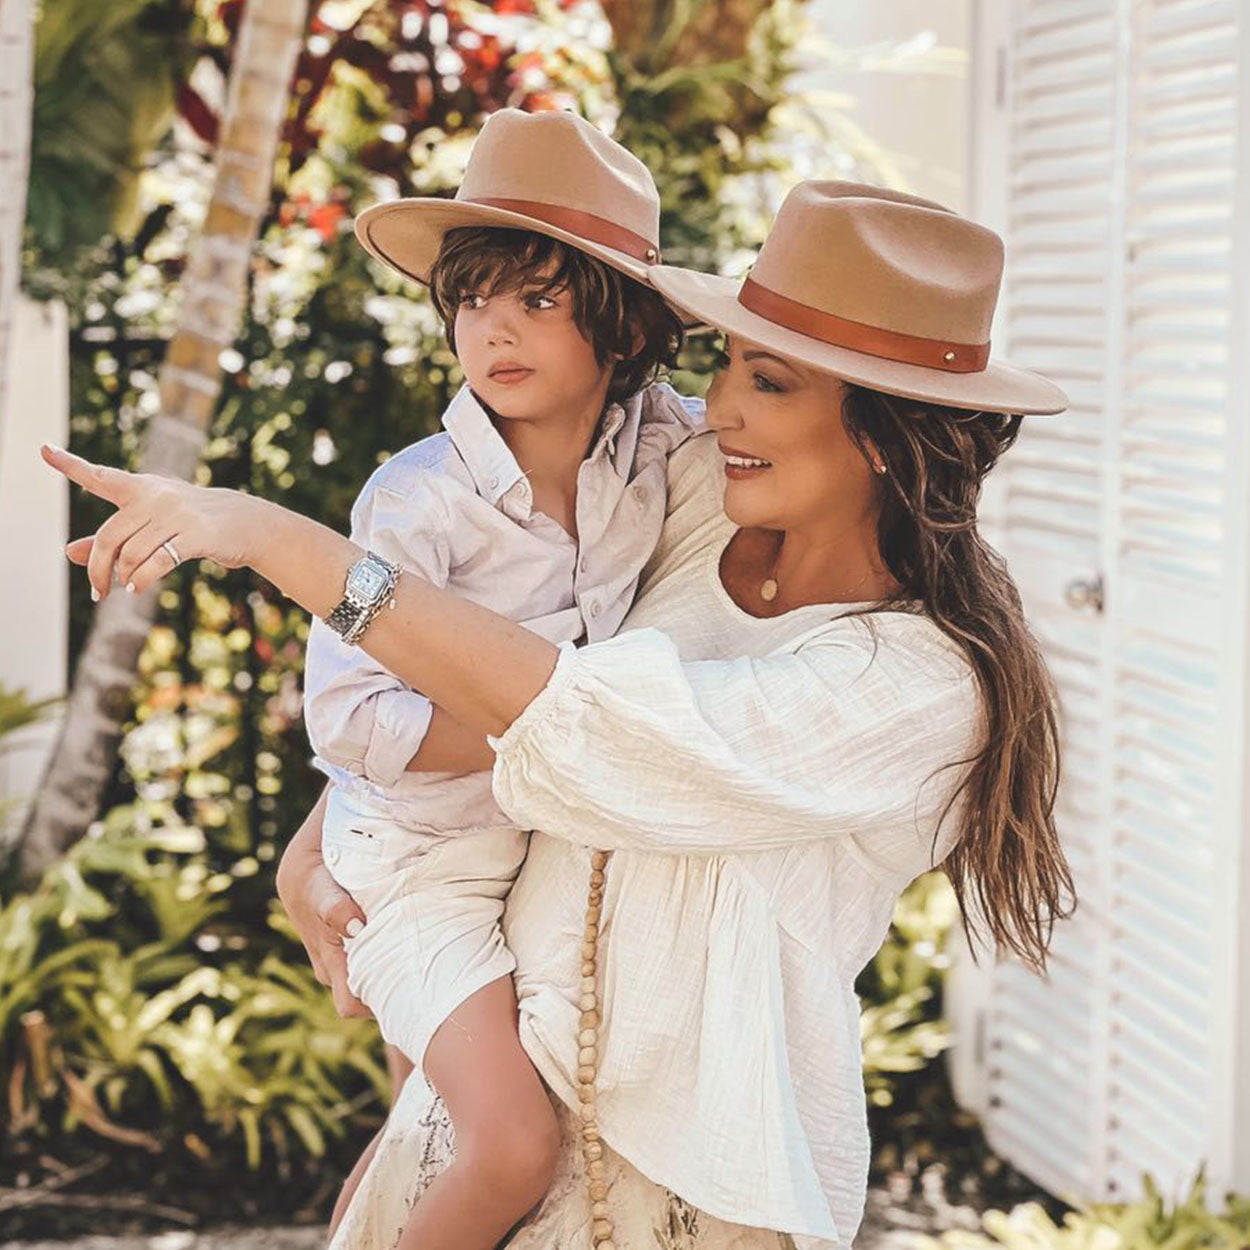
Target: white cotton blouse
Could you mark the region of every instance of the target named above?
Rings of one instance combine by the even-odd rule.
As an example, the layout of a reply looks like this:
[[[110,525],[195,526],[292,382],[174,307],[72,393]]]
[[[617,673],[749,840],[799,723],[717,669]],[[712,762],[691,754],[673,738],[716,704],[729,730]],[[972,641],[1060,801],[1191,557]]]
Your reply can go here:
[[[811,605],[765,620],[735,605],[720,582],[719,560],[736,527],[722,514],[723,464],[713,434],[687,442],[670,460],[668,516],[637,601],[617,638],[577,648],[563,646],[549,684],[498,740],[492,788],[504,813],[537,833],[505,913],[505,933],[515,955],[524,1047],[559,1099],[575,1108],[582,929],[591,848],[611,850],[601,918],[598,1123],[606,1143],[649,1178],[720,1220],[792,1233],[799,1248],[849,1247],[862,1214],[869,1154],[855,977],[884,940],[896,898],[907,883],[948,854],[959,823],[957,808],[937,827],[981,729],[973,674],[957,649],[926,617],[902,610],[848,618],[852,605]]]

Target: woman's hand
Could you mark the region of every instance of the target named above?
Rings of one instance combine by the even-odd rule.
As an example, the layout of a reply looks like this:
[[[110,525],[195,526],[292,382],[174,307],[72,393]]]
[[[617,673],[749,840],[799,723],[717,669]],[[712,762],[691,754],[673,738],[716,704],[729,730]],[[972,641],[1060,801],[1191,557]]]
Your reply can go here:
[[[317,980],[331,989],[335,1006],[342,1017],[367,1016],[372,1013],[348,989],[343,937],[356,935],[365,920],[364,914],[349,894],[336,883],[324,864],[320,850],[322,827],[329,788],[327,787],[289,844],[280,862],[277,874],[277,888],[280,899],[308,954]]]
[[[114,578],[131,593],[143,592],[169,573],[180,561],[207,557],[226,567],[239,567],[249,563],[251,543],[263,528],[264,501],[237,491],[198,487],[177,479],[150,474],[136,474],[90,462],[49,444],[40,449],[46,463],[91,493],[118,507],[94,535],[72,541],[65,550],[72,563],[86,565],[94,599],[106,597]]]

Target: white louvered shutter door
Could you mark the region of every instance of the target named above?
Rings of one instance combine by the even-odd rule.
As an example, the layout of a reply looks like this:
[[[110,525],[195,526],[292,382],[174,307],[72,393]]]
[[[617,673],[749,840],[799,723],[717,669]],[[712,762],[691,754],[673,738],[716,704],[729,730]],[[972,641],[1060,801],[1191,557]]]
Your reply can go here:
[[[1226,972],[1235,953],[1235,870],[1244,833],[1226,786],[1241,708],[1222,684],[1239,666],[1243,632],[1227,629],[1241,608],[1245,550],[1229,485],[1244,478],[1241,430],[1247,407],[1230,389],[1238,67],[1238,0],[1136,0],[1131,13],[1131,63],[1125,216],[1123,404],[1119,432],[1118,542],[1110,585],[1114,600],[1110,943],[1107,1187],[1111,1193],[1135,1193],[1144,1169],[1175,1191],[1207,1160],[1217,1193],[1229,1183],[1227,1150],[1221,1145],[1222,1109],[1231,1094],[1232,1070],[1225,1065],[1234,1017]]]
[[[1087,1199],[1138,1195],[1143,1171],[1178,1193],[1205,1161],[1216,1194],[1236,1180],[1234,1110],[1238,957],[1238,888],[1246,851],[1242,783],[1245,720],[1247,403],[1235,380],[1245,378],[1245,300],[1232,276],[1234,255],[1246,257],[1250,209],[1238,212],[1236,125],[1247,35],[1234,0],[1012,0],[1008,47],[1009,176],[1006,229],[1009,267],[999,339],[1008,356],[1049,373],[1069,391],[1073,409],[1051,422],[1031,420],[1007,462],[1004,548],[1062,693],[1066,771],[1057,815],[1082,900],[1078,916],[1058,929],[1049,983],[1007,964],[996,971],[988,1017],[989,1137],[996,1148],[1050,1189]]]
[[[993,1145],[1053,1191],[1088,1192],[1095,1183],[1100,1145],[1101,998],[1106,956],[1099,896],[1106,871],[1096,833],[1105,800],[1103,769],[1105,623],[1097,608],[1099,571],[1105,567],[1108,441],[1115,423],[1114,359],[1118,352],[1112,264],[1118,228],[1109,207],[1119,193],[1115,163],[1121,78],[1114,5],[1107,0],[1035,0],[1015,5],[1007,53],[1009,128],[1006,238],[1009,260],[997,337],[1008,356],[1047,373],[1068,392],[1072,406],[1066,417],[1025,421],[1018,444],[1004,462],[1007,483],[1000,538],[1060,690],[1065,727],[1065,774],[1057,818],[1085,905],[1056,935],[1048,983],[1011,964],[998,969],[986,1027],[990,1107],[986,1126]],[[1073,609],[1068,596],[1084,594],[1088,606]]]

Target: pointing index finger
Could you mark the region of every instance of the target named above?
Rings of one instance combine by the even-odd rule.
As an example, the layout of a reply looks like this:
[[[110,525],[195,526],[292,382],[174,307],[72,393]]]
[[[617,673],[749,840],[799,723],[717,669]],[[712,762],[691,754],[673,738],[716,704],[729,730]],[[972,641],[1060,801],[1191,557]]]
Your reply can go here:
[[[44,444],[41,449],[41,456],[46,463],[89,492],[116,505],[122,504],[126,495],[127,485],[130,474],[122,470],[93,463],[63,449],[50,444]]]

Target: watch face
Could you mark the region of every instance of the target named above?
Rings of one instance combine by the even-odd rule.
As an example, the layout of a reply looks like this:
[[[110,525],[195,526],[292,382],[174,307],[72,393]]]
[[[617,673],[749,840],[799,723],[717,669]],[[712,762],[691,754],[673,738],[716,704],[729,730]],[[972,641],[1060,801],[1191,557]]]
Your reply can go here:
[[[382,569],[370,564],[365,564],[354,568],[349,579],[348,588],[354,593],[364,599],[371,600],[378,596],[386,585],[387,575]]]

